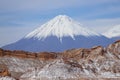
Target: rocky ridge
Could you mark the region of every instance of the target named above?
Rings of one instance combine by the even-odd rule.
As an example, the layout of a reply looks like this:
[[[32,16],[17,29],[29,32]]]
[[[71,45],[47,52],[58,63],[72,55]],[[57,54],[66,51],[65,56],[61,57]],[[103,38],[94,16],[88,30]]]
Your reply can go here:
[[[0,77],[1,75],[0,80],[9,80],[4,78],[11,78],[10,80],[51,80],[119,80],[120,78],[120,39],[112,44],[111,43],[108,47],[104,48],[102,46],[98,46],[88,49],[81,48],[79,49],[72,49],[64,51],[59,53],[51,52],[43,52],[35,53],[23,51],[13,51],[0,49],[0,65],[2,65],[6,66],[5,71],[1,71],[4,69],[1,67]],[[5,74],[2,72],[7,72],[7,74],[6,75],[2,75]]]

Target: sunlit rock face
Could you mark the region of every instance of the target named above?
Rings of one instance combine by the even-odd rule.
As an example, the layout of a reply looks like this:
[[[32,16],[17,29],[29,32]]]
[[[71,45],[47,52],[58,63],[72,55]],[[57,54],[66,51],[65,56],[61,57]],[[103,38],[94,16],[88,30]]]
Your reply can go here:
[[[66,50],[62,52],[40,52],[36,53],[23,51],[13,51],[0,49],[0,64],[6,66],[7,71],[9,74],[10,75],[1,76],[0,74],[0,80],[39,80],[119,80],[120,78],[120,40],[117,41],[109,45],[105,48],[101,46],[96,46],[88,49],[82,48],[72,49]]]
[[[114,55],[115,57],[116,55],[116,58],[120,59],[120,40],[119,40],[115,42],[114,43],[109,45],[107,48],[107,52],[109,53],[113,53]]]

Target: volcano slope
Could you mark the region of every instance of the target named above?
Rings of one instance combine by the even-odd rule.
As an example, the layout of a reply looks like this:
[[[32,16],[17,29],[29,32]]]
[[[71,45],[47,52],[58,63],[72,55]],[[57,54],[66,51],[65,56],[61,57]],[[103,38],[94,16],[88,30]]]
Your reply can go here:
[[[9,44],[2,47],[3,49],[16,50],[22,50],[34,52],[48,51],[51,52],[60,52],[68,49],[77,48],[91,48],[93,46],[100,45],[105,47],[107,45],[113,42],[113,40],[106,37],[101,34],[97,33],[92,30],[85,27],[78,22],[74,20],[68,16],[64,15],[59,15],[47,22],[37,28],[31,32],[21,39],[14,43]]]
[[[102,46],[98,46],[88,49],[81,48],[79,49],[72,49],[64,51],[59,53],[51,52],[42,52],[36,53],[21,51],[12,51],[0,49],[0,65],[3,65],[7,68],[5,68],[8,74],[7,74],[3,76],[3,75],[5,72],[1,66],[0,73],[0,80],[120,80],[120,39],[112,44],[111,43],[108,47],[104,48]]]

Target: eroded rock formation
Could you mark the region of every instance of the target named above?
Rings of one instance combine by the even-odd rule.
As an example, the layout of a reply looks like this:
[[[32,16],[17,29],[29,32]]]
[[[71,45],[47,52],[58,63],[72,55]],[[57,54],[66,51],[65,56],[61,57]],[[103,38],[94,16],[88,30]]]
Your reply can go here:
[[[7,66],[3,65],[5,64],[0,64],[0,76],[5,77],[6,76],[10,76],[10,74],[8,70]]]
[[[1,70],[0,76],[10,76],[14,78],[14,79],[27,80],[38,80],[36,79],[43,80],[99,80],[119,80],[120,78],[120,40],[115,42],[112,44],[108,45],[108,47],[104,48],[101,46],[97,46],[90,49],[82,49],[84,48],[76,49],[72,49],[64,51],[60,53],[50,52],[44,52],[34,53],[22,51],[12,51],[0,49],[0,64],[2,65],[6,65],[6,69]]]

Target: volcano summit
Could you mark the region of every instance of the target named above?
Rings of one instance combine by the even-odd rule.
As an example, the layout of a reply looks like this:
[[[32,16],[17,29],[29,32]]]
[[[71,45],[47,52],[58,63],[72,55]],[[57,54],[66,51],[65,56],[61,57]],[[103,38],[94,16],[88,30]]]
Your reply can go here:
[[[4,49],[17,50],[23,50],[36,52],[41,51],[62,51],[67,49],[76,48],[81,48],[79,47],[87,48],[92,47],[98,45],[105,46],[112,42],[107,38],[102,35],[99,34],[82,26],[79,22],[75,21],[71,18],[65,15],[59,15],[54,18],[46,23],[42,25],[30,33],[20,40],[14,43],[7,45],[3,47]]]

